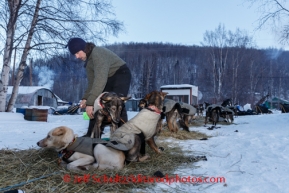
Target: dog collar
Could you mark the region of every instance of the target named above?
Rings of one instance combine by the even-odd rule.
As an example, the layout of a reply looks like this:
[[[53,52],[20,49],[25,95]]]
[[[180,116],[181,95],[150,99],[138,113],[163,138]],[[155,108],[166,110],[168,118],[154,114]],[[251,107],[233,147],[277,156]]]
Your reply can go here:
[[[103,104],[101,102],[101,97],[108,92],[104,92],[98,97],[99,99],[98,101],[97,99],[98,105],[102,108],[104,108]]]
[[[60,165],[61,161],[62,160],[68,163],[69,163],[68,159],[76,152],[71,150],[70,151],[66,149],[64,149],[59,152],[58,153],[58,165]]]
[[[155,113],[160,114],[161,114],[161,111],[154,105],[150,105],[146,108],[148,109],[155,112]]]
[[[76,137],[74,137],[74,138],[65,149],[62,150],[58,152],[58,165],[60,165],[61,161],[62,160],[68,163],[69,162],[68,159],[76,152],[71,150],[70,151],[66,148],[73,144],[76,140]]]
[[[98,104],[103,110],[104,107],[100,100],[99,99]]]

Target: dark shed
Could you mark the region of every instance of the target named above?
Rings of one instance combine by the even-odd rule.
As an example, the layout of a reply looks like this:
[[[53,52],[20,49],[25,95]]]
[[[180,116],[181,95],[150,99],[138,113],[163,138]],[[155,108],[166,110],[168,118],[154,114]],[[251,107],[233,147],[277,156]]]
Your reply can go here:
[[[18,96],[15,103],[14,108],[19,108],[25,106],[47,106],[57,108],[57,99],[52,91],[47,88],[38,86],[20,86],[19,89]],[[7,95],[7,102],[8,102],[11,96],[12,91],[13,87],[9,85]]]

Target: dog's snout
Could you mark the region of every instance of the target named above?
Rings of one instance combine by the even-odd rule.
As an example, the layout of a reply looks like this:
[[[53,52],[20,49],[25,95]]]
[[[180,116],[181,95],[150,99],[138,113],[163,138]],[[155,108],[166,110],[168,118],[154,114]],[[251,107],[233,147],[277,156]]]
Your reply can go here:
[[[43,140],[39,141],[38,140],[37,145],[40,147],[46,147],[46,145],[43,141]]]

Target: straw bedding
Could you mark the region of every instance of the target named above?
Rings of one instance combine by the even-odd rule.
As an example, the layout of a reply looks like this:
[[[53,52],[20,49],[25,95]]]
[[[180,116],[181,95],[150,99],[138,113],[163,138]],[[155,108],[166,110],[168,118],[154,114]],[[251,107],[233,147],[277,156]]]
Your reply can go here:
[[[193,152],[183,152],[177,144],[170,144],[161,140],[171,136],[181,140],[188,139],[198,139],[210,137],[201,133],[180,131],[173,136],[168,131],[164,130],[157,140],[157,144],[165,149],[162,154],[157,155],[147,147],[147,153],[152,157],[145,162],[131,163],[126,165],[124,169],[117,171],[105,170],[79,171],[75,172],[69,171],[57,164],[58,156],[54,150],[48,149],[39,149],[17,150],[4,149],[0,150],[0,192],[12,189],[21,189],[27,192],[40,193],[59,192],[63,193],[80,192],[135,192],[135,189],[149,191],[148,189],[157,184],[143,181],[139,181],[140,177],[153,177],[156,172],[160,172],[165,175],[174,176],[174,172],[177,168],[184,167],[194,167]],[[118,182],[108,180],[110,176],[114,181],[116,176],[121,176],[122,180]],[[132,179],[125,184],[124,177]],[[101,178],[101,182],[97,181]]]
[[[108,170],[106,171],[93,170],[95,171],[88,171],[72,172],[65,169],[57,164],[57,154],[55,151],[47,149],[41,150],[35,150],[35,149],[16,151],[8,150],[0,150],[0,169],[1,173],[0,183],[2,188],[20,184],[22,182],[30,182],[20,187],[19,188],[24,190],[27,192],[76,192],[109,192],[113,191],[120,192],[130,192],[134,188],[145,188],[153,185],[152,183],[138,182],[129,182],[125,185],[123,181],[118,183],[114,182],[104,181],[97,183],[96,177],[103,177],[104,174],[108,177],[115,177],[117,173],[120,176],[128,176],[132,175],[136,176],[140,174],[144,176],[153,176],[155,172],[160,171],[164,174],[173,175],[173,172],[177,167],[191,164],[189,167],[195,167],[192,165],[193,160],[189,156],[185,156],[179,147],[168,147],[167,144],[161,144],[166,150],[160,155],[156,155],[147,148],[151,159],[147,161],[139,163],[129,163],[123,170],[115,171]],[[49,174],[54,174],[45,178],[37,180],[33,182],[29,181]],[[86,175],[89,179],[84,179]],[[18,187],[10,187],[14,189]]]

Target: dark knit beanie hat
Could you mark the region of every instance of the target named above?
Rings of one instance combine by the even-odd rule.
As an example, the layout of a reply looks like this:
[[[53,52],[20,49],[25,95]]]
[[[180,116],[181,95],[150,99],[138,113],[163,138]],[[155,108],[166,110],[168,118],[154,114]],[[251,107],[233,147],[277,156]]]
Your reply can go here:
[[[70,53],[74,55],[75,54],[81,50],[84,51],[86,43],[83,39],[79,38],[71,38],[68,42],[68,44],[67,45],[70,52]]]

